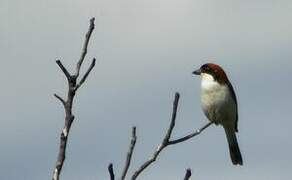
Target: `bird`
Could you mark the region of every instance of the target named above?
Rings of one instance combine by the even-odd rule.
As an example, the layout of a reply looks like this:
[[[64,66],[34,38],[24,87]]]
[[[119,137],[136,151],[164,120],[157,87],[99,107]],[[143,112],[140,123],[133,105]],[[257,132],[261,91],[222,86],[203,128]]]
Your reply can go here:
[[[217,125],[221,125],[224,128],[229,147],[229,151],[231,160],[234,165],[243,165],[243,162],[236,135],[238,131],[238,112],[237,101],[236,97],[235,92],[225,72],[219,65],[212,63],[204,64],[198,69],[192,72],[192,74],[201,76],[201,102],[203,111],[206,116],[208,120]]]

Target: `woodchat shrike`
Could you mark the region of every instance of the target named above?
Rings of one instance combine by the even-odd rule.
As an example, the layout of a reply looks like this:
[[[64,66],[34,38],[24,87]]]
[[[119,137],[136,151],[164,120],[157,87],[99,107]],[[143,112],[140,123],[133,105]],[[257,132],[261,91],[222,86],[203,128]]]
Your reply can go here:
[[[236,132],[238,132],[238,116],[237,101],[236,96],[234,90],[223,69],[219,65],[208,63],[203,65],[197,70],[192,73],[201,76],[201,98],[202,108],[205,114],[209,120],[217,125],[222,125],[225,131],[229,147],[230,156],[233,164],[236,165],[242,165],[243,163],[241,153],[238,144],[236,136]]]

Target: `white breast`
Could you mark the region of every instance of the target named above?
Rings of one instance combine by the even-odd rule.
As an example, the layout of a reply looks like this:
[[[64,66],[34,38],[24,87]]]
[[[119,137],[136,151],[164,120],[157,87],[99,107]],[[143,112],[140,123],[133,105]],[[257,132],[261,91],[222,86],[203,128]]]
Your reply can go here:
[[[232,99],[228,89],[228,86],[220,84],[216,81],[214,80],[213,76],[203,73],[201,75],[202,79],[201,88],[202,90],[201,95],[202,107],[206,116],[207,116],[210,121],[217,121],[219,124],[221,120],[233,119],[234,116],[235,117],[236,110],[236,106],[234,100]]]
[[[202,80],[201,84],[202,92],[202,102],[203,106],[218,105],[225,101],[228,90],[226,87],[220,84],[216,81],[214,79],[211,75],[203,73],[202,74]]]

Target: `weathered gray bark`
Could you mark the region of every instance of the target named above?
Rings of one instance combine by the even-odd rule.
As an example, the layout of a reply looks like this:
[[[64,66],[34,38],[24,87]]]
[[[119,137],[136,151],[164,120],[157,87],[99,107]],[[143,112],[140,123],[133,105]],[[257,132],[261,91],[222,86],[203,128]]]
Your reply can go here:
[[[96,60],[94,57],[93,59],[90,66],[89,67],[79,82],[78,81],[79,76],[81,67],[85,57],[87,53],[87,49],[90,38],[92,33],[94,29],[94,19],[93,17],[90,21],[90,25],[87,33],[85,39],[84,44],[82,50],[81,56],[76,66],[76,71],[75,73],[71,75],[63,65],[60,60],[55,61],[66,77],[68,84],[67,99],[65,100],[61,97],[59,95],[55,94],[54,95],[62,104],[64,108],[65,112],[65,123],[60,136],[60,142],[58,155],[56,164],[54,169],[53,174],[52,180],[59,180],[60,175],[65,160],[66,154],[66,150],[69,132],[74,119],[74,116],[72,112],[72,108],[76,92],[78,89],[85,81],[91,71],[95,65]]]

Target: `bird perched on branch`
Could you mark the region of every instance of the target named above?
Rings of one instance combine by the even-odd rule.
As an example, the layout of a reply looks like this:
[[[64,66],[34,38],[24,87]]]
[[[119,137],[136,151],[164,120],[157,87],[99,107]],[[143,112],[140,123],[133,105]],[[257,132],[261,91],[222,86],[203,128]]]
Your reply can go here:
[[[237,102],[234,90],[231,84],[228,79],[226,74],[222,68],[218,65],[209,63],[203,65],[197,70],[192,73],[201,76],[201,101],[203,110],[208,119],[213,122],[217,125],[222,125],[225,131],[229,147],[230,156],[233,164],[236,165],[242,165],[243,163],[241,154],[235,133],[238,132],[238,117]]]

